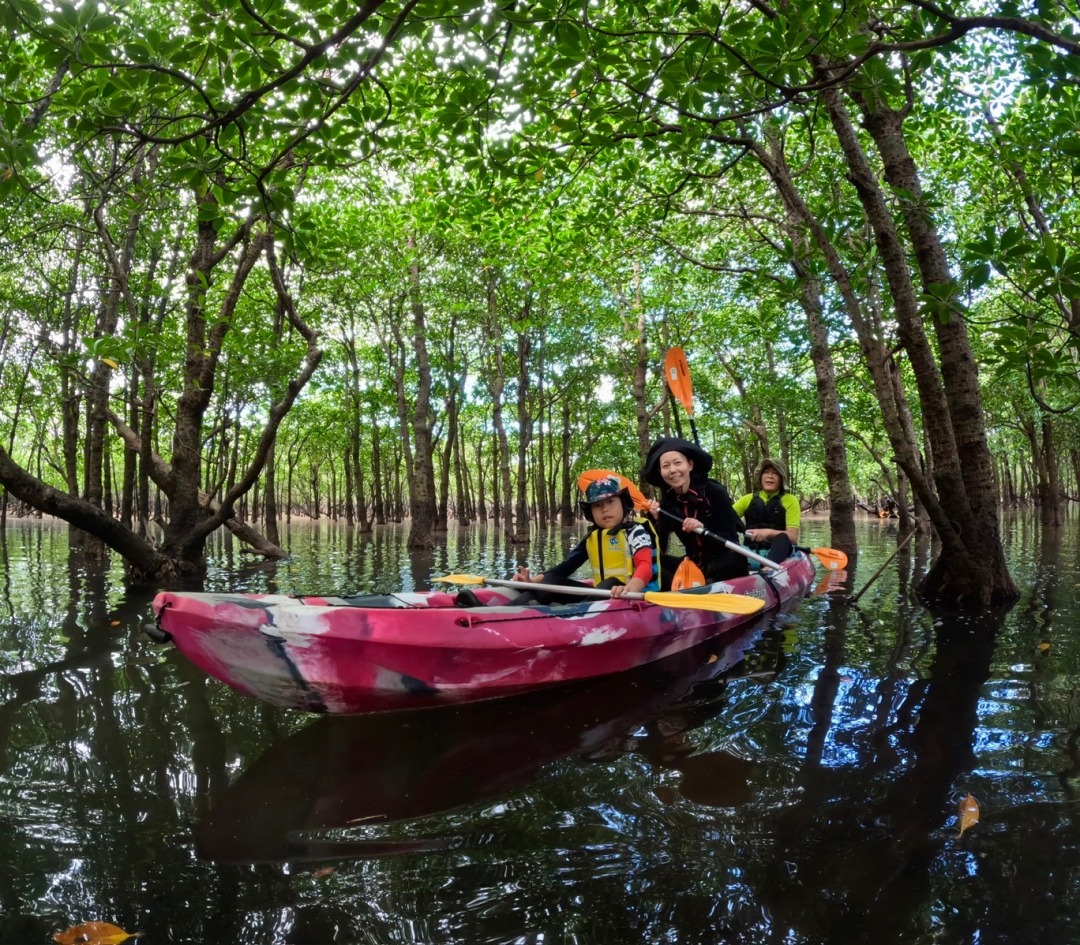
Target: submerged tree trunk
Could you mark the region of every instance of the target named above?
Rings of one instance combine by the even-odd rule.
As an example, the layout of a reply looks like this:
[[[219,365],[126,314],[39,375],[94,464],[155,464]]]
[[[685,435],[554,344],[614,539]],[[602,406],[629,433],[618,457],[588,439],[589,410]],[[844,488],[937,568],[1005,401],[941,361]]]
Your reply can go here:
[[[1001,539],[992,461],[987,440],[976,365],[962,310],[955,300],[957,290],[913,160],[909,152],[903,132],[904,113],[855,93],[866,127],[878,149],[889,185],[907,196],[899,203],[919,271],[924,297],[939,299],[932,317],[939,353],[940,375],[913,364],[919,379],[924,411],[936,409],[944,395],[950,436],[938,429],[940,439],[954,449],[960,488],[950,499],[949,511],[956,520],[966,523],[964,541],[971,554],[968,568],[953,568],[945,555],[939,556],[923,583],[923,592],[973,599],[981,604],[1018,597],[1018,590],[1008,570]],[[935,439],[935,471],[943,465],[952,489],[952,456],[942,456]],[[904,345],[912,341],[920,352],[927,346],[910,331]]]
[[[532,343],[527,330],[517,331],[517,419],[518,431],[517,462],[516,526],[514,530],[514,541],[525,542],[529,536],[529,516],[526,489],[529,477],[527,464],[528,450],[532,442],[533,423],[532,404],[533,400],[529,362],[532,351]],[[523,320],[528,318],[531,305],[531,294],[527,299],[522,314]]]
[[[267,540],[276,546],[280,544],[278,521],[277,486],[275,464],[276,442],[270,448],[267,458],[264,480],[264,529]]]
[[[937,496],[933,495],[909,451],[897,457],[915,489],[919,490],[944,546],[923,585],[923,592],[982,605],[990,601],[1015,595],[1015,587],[1004,565],[1004,555],[997,529],[996,508],[972,507],[971,497],[981,497],[980,470],[973,470],[971,496],[965,480],[957,434],[950,413],[954,406],[964,418],[958,425],[963,431],[966,455],[974,463],[972,400],[981,424],[981,402],[953,361],[959,354],[960,342],[950,332],[950,364],[955,396],[951,405],[931,347],[923,330],[922,319],[907,266],[906,253],[881,189],[836,89],[827,89],[822,95],[849,168],[851,180],[870,223],[884,268],[898,323],[900,339],[911,360],[919,393],[924,424],[934,456],[933,472]]]
[[[573,434],[572,423],[572,411],[570,398],[568,394],[564,394],[562,403],[560,448],[562,473],[560,486],[559,507],[560,521],[563,526],[569,526],[574,520],[575,511],[572,500],[572,485],[570,473],[570,452]]]
[[[487,326],[490,337],[496,339],[490,352],[487,376],[487,382],[492,401],[492,424],[494,432],[493,449],[493,495],[495,507],[494,513],[496,522],[501,528],[505,539],[511,543],[516,540],[513,519],[513,496],[511,484],[509,442],[503,417],[506,376],[504,352],[502,347],[496,294],[497,276],[492,270],[485,274]]]
[[[408,541],[409,548],[434,548],[437,517],[433,452],[431,396],[432,380],[426,334],[426,311],[420,293],[419,265],[415,236],[409,235],[408,246],[411,256],[409,265],[410,299],[414,329],[412,343],[418,381],[412,421],[413,443],[413,471],[409,486],[409,503],[411,519]]]

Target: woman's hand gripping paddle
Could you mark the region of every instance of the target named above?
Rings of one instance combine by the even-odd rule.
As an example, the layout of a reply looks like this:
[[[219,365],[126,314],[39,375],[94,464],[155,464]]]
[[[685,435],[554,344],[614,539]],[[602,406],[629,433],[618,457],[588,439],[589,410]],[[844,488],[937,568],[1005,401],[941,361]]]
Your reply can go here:
[[[694,531],[723,545],[727,548],[759,563],[762,567],[781,571],[781,565],[738,544],[727,540],[721,536],[699,525]],[[681,517],[661,508],[661,513],[681,523],[685,520]]]
[[[660,592],[628,593],[618,598],[612,598],[610,591],[595,588],[545,584],[536,582],[505,580],[465,574],[451,574],[433,579],[437,583],[474,584],[532,590],[546,588],[561,594],[576,596],[606,598],[617,600],[634,599],[665,607],[700,610],[728,614],[751,615],[764,608],[764,600],[741,595],[714,593]]]

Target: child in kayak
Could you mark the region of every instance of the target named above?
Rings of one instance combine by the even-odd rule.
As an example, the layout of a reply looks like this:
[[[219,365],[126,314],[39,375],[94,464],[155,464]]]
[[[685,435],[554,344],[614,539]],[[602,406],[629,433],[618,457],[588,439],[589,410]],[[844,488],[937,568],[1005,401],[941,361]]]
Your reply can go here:
[[[635,518],[628,488],[621,486],[618,478],[613,476],[599,479],[589,485],[580,504],[581,511],[592,524],[585,536],[560,563],[538,574],[532,574],[526,566],[520,566],[514,580],[566,586],[590,586],[569,577],[588,561],[592,567],[595,587],[610,590],[612,598],[617,598],[629,593],[659,590],[659,576],[655,534],[650,525]],[[537,589],[521,593],[512,603],[581,603],[583,598]]]

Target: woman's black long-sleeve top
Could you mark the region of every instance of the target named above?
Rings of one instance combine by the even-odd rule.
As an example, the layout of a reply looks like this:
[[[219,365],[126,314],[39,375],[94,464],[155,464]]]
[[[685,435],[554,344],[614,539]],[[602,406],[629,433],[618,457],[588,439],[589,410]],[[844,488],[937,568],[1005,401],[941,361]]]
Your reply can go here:
[[[679,519],[696,518],[710,531],[731,542],[738,543],[738,535],[743,523],[734,511],[732,499],[723,485],[711,479],[693,478],[688,492],[680,494],[670,489],[665,489],[660,499],[661,512],[667,512]],[[726,554],[727,550],[724,546],[695,532],[682,531],[680,522],[662,513],[656,523],[660,549],[666,550],[670,534],[675,533],[685,547],[687,556],[701,568],[705,569],[706,559]]]

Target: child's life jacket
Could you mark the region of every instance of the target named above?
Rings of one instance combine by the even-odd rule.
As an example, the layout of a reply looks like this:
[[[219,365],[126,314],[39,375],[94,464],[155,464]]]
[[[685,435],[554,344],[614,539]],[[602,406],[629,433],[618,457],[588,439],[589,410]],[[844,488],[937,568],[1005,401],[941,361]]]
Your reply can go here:
[[[613,577],[625,584],[634,574],[634,555],[643,548],[649,548],[652,556],[652,575],[644,590],[649,592],[660,588],[660,556],[658,550],[658,537],[651,521],[646,517],[635,516],[610,529],[602,529],[593,525],[584,538],[595,584]]]

